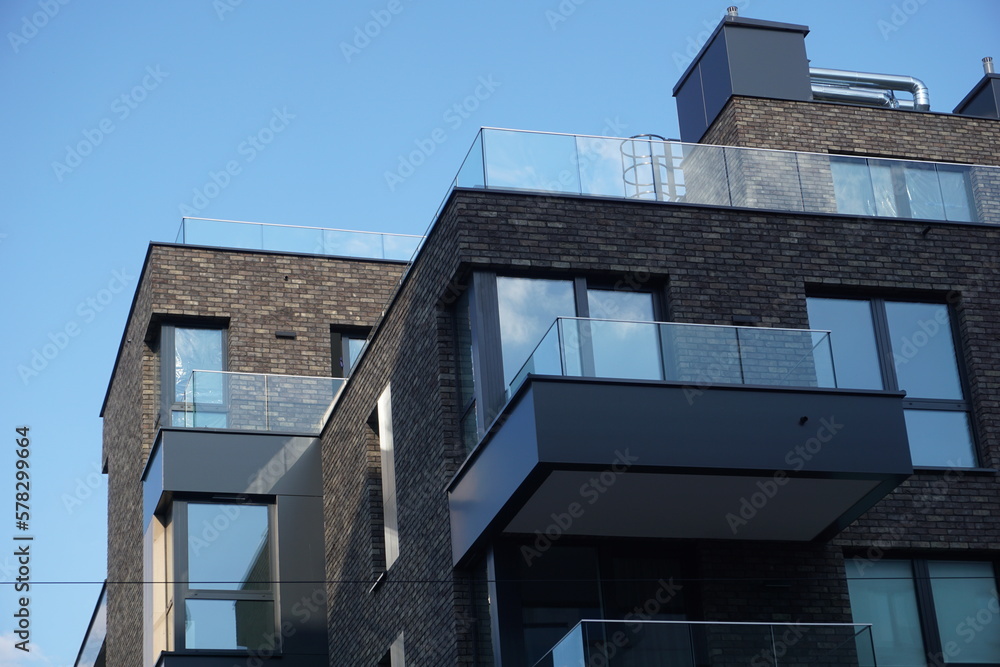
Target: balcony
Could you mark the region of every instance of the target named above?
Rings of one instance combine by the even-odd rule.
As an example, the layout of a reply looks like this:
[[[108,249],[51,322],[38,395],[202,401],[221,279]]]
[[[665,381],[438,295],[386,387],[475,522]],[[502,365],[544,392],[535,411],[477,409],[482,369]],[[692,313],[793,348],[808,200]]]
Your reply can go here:
[[[183,402],[173,411],[172,426],[187,428],[216,428],[234,430],[264,432],[287,432],[318,436],[344,382],[342,378],[316,377],[195,370],[191,374],[184,391]]]
[[[912,474],[900,393],[839,387],[828,331],[560,318],[549,329],[509,388],[507,403],[448,487],[454,561],[461,564],[478,547],[499,534],[810,541],[835,535]]]
[[[648,136],[627,139],[482,128],[454,181],[456,187],[493,189],[634,199],[680,204],[691,204],[823,214],[842,214],[927,220],[1000,223],[1000,167],[885,159],[681,143]]]
[[[73,667],[105,667],[105,642],[107,631],[107,615],[106,582],[101,589],[96,606]]]
[[[183,218],[176,239],[177,243],[193,245],[358,258],[410,261],[425,237],[419,236],[323,228],[197,218]]]
[[[739,665],[827,665],[831,667],[876,667],[870,624],[821,624],[801,623],[785,624],[670,621],[606,621],[584,620],[577,624],[535,667],[586,667],[592,665],[611,667],[626,667],[650,665],[678,667],[727,667]]]

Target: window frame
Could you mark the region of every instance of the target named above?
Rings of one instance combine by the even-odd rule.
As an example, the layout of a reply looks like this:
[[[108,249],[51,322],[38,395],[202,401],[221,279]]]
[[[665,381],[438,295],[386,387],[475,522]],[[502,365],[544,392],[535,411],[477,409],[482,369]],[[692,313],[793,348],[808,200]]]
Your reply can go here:
[[[349,326],[331,325],[331,364],[332,378],[348,378],[354,370],[354,365],[350,363],[350,341],[361,340],[363,345],[370,335],[370,328]],[[343,364],[346,359],[350,367],[345,368]]]
[[[451,311],[455,326],[456,344],[458,340],[456,310],[464,295],[468,293],[470,332],[472,351],[472,398],[458,408],[458,420],[459,440],[465,444],[467,454],[471,453],[482,439],[498,414],[507,403],[505,376],[503,363],[497,279],[502,277],[535,280],[556,280],[572,282],[575,313],[566,317],[590,318],[588,290],[599,290],[647,294],[651,296],[654,321],[665,321],[668,315],[667,302],[661,280],[647,273],[643,279],[627,280],[627,274],[611,276],[568,274],[556,272],[540,272],[494,271],[474,271],[469,278],[466,290],[456,301]],[[471,410],[475,410],[477,431],[474,444],[467,441],[462,427]]]
[[[961,662],[949,662],[945,660],[945,648],[940,633],[933,593],[929,564],[933,562],[964,562],[989,563],[992,569],[994,591],[1000,587],[1000,567],[996,561],[991,559],[978,560],[967,558],[910,558],[903,555],[887,555],[878,560],[895,560],[908,562],[910,566],[912,583],[914,587],[916,606],[923,643],[924,655],[928,665],[957,665],[963,667],[1000,667],[1000,661],[989,663]],[[845,563],[846,580],[854,579],[863,581],[864,577],[850,577],[849,564]],[[852,556],[846,555],[844,561],[866,560],[865,555]],[[852,618],[854,613],[852,604]]]
[[[957,413],[967,414],[973,459],[971,467],[961,469],[974,469],[981,465],[982,458],[979,448],[979,438],[970,395],[970,386],[956,314],[953,304],[943,299],[932,300],[928,297],[916,297],[874,296],[863,294],[851,294],[820,292],[809,292],[806,299],[836,299],[867,302],[871,319],[883,391],[901,391],[898,379],[886,306],[886,302],[926,304],[945,307],[948,315],[948,325],[952,340],[959,386],[963,396],[962,400],[925,398],[908,394],[902,398],[902,410],[936,411]],[[945,465],[914,465],[919,469],[942,469],[953,467]]]
[[[171,504],[170,519],[171,540],[173,573],[168,573],[168,577],[173,583],[168,596],[173,609],[171,633],[173,637],[174,652],[180,651],[214,655],[246,655],[261,650],[264,646],[230,649],[188,648],[186,644],[187,640],[186,630],[187,602],[191,600],[240,600],[271,602],[273,613],[271,629],[265,636],[274,637],[274,647],[267,646],[267,650],[277,654],[281,654],[283,637],[280,631],[280,611],[278,593],[277,561],[278,557],[276,505],[273,498],[260,498],[245,496],[220,497],[214,496],[209,498],[197,497],[175,498]],[[269,576],[267,588],[253,591],[195,588],[190,586],[190,565],[188,555],[188,546],[190,537],[188,509],[191,504],[200,505],[255,507],[266,507],[267,513]]]
[[[212,321],[174,321],[161,324],[159,345],[160,361],[160,411],[158,418],[160,426],[173,427],[173,413],[177,411],[186,412],[190,404],[177,401],[175,393],[176,379],[176,365],[175,342],[177,329],[203,329],[221,332],[221,348],[222,372],[229,371],[229,347],[228,322]],[[228,413],[229,399],[224,382],[222,402],[217,406],[206,406],[206,412]]]

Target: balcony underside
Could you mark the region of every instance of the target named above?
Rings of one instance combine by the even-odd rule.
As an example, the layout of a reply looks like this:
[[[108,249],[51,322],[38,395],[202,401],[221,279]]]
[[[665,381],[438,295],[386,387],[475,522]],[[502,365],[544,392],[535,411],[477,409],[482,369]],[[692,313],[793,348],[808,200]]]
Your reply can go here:
[[[664,382],[627,382],[532,376],[499,416],[493,428],[453,480],[449,490],[454,560],[460,564],[475,548],[499,533],[696,539],[807,540],[831,538],[912,474],[900,394],[886,392],[763,387],[743,385],[700,387]]]

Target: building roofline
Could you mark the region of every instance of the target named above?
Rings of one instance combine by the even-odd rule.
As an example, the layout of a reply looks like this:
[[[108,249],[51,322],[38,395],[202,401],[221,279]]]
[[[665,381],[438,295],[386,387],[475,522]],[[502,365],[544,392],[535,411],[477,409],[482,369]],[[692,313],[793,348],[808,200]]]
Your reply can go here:
[[[110,396],[110,392],[117,372],[127,339],[128,328],[134,314],[140,289],[146,276],[152,252],[155,247],[205,249],[214,251],[252,254],[296,256],[345,261],[355,261],[380,264],[406,265],[410,261],[404,260],[373,258],[368,258],[268,250],[233,248],[227,247],[151,241],[148,246],[127,316],[111,373],[109,378],[99,414],[99,417],[103,418]]]

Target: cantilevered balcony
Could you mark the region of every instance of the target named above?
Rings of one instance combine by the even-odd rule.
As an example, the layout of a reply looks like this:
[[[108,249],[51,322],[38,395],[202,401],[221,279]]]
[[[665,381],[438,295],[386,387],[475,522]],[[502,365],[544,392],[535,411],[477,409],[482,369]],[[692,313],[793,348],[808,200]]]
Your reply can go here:
[[[422,236],[324,228],[198,218],[183,218],[176,239],[177,243],[205,246],[306,254],[313,254],[371,259],[401,260],[406,261],[411,259],[423,240]]]
[[[318,435],[344,382],[342,378],[316,377],[196,370],[191,373],[184,392],[183,402],[173,410],[172,426],[192,428],[211,428],[263,432],[282,432],[313,435]]]
[[[1000,223],[1000,167],[886,159],[706,145],[664,141],[660,137],[615,138],[482,128],[454,183],[457,187],[495,189],[647,200],[667,203],[704,205],[823,214],[838,214],[960,222]]]
[[[496,535],[551,533],[593,536],[804,541],[827,538],[840,531],[912,473],[900,393],[838,387],[828,331],[558,318],[511,384],[506,405],[448,487],[455,562]]]
[[[593,665],[620,667],[663,665],[682,667],[731,667],[751,665],[804,665],[838,667],[876,667],[870,624],[837,624],[791,623],[787,624],[668,621],[610,621],[584,620],[577,624],[535,667],[587,667]]]

